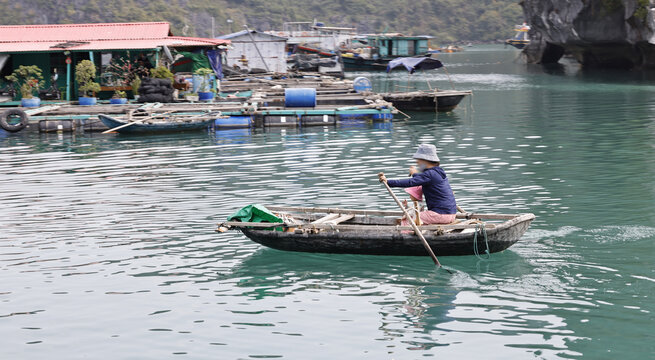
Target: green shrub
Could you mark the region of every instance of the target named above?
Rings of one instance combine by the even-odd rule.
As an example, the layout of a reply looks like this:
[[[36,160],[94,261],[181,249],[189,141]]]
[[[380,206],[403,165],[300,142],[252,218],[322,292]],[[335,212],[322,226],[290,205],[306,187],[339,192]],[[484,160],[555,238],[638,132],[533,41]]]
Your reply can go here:
[[[102,91],[99,83],[95,82],[96,74],[96,68],[93,62],[89,60],[82,60],[76,65],[75,72],[75,79],[78,84],[79,91],[81,91],[85,96],[92,95],[95,93]]]
[[[172,83],[174,80],[174,76],[172,72],[167,68],[161,65],[156,68],[150,70],[150,75],[152,78],[167,79],[171,80]]]
[[[28,66],[20,65],[12,74],[6,77],[6,79],[14,84],[14,86],[19,88],[22,98],[28,99],[33,97],[35,92],[38,92],[39,88],[43,86],[43,76],[42,71],[38,66],[34,65]]]

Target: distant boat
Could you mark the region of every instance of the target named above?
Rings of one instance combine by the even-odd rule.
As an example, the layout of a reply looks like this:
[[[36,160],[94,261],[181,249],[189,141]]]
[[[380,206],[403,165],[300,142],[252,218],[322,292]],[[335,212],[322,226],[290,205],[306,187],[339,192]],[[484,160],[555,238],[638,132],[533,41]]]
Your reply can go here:
[[[464,97],[473,94],[470,90],[465,91],[432,89],[432,87],[428,84],[432,90],[418,90],[406,92],[396,92],[380,93],[384,100],[392,103],[394,107],[402,111],[431,111],[446,112],[451,111],[456,108]],[[418,70],[429,70],[442,68],[443,64],[440,60],[428,57],[412,57],[408,58],[399,58],[390,62],[387,68],[387,73],[395,69],[405,69],[411,74]]]
[[[530,27],[525,22],[524,24],[515,26],[516,35],[512,38],[505,41],[505,44],[512,46],[518,49],[522,49],[526,47],[530,42],[528,34]]]
[[[430,36],[425,35],[411,36],[407,36],[397,33],[383,33],[381,34],[371,34],[361,35],[353,37],[349,43],[339,48],[344,69],[357,71],[366,70],[371,70],[384,71],[388,63],[395,58],[411,56],[421,56],[428,55]],[[318,54],[323,57],[335,56],[336,52],[322,48],[314,44],[301,44],[295,48],[298,52]]]
[[[448,45],[448,46],[436,48],[432,48],[428,50],[428,53],[432,54],[433,53],[451,53],[460,52],[464,50],[462,47],[455,45]]]

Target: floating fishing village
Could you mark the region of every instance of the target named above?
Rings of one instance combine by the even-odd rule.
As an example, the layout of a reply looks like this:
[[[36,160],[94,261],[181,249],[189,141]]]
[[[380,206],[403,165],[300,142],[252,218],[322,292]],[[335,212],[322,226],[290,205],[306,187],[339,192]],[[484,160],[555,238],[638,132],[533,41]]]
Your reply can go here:
[[[368,35],[362,40],[351,32],[342,33],[343,29],[306,24],[308,31],[285,31],[272,34],[248,29],[212,39],[173,37],[169,24],[152,22],[54,25],[0,26],[0,38],[5,40],[2,50],[8,81],[3,89],[1,106],[7,109],[0,119],[0,125],[6,132],[37,130],[41,132],[117,132],[121,133],[202,130],[208,127],[225,128],[334,125],[342,121],[387,121],[404,111],[452,111],[472,91],[431,88],[427,90],[374,92],[369,78],[342,79],[344,72],[352,68],[350,60],[356,59],[354,68],[386,71],[401,70],[413,73],[418,70],[438,69],[445,66],[428,52],[428,37],[408,37],[397,34]],[[375,45],[375,41],[385,45],[357,47],[352,52],[335,55],[341,44],[362,42]],[[327,46],[324,39],[334,40],[330,48],[311,48],[295,39],[296,33],[310,38],[301,40]],[[286,60],[289,46],[297,50]],[[138,40],[131,37],[134,33],[141,34]],[[14,40],[17,33],[21,34],[20,42]],[[294,40],[289,45],[285,34]]]
[[[655,264],[655,0],[500,0],[471,3],[458,0],[285,1],[75,0],[0,2],[0,283],[1,359],[417,359],[427,357],[501,359],[654,359]]]

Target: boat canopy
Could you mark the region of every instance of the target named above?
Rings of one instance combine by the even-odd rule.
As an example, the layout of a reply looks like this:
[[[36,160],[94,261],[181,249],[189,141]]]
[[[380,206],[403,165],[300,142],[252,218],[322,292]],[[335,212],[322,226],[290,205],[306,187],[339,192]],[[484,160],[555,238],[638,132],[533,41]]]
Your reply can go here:
[[[437,69],[443,67],[442,61],[428,57],[402,57],[390,61],[387,67],[387,72],[392,72],[390,71],[399,66],[403,66],[412,74],[417,70],[426,70]]]

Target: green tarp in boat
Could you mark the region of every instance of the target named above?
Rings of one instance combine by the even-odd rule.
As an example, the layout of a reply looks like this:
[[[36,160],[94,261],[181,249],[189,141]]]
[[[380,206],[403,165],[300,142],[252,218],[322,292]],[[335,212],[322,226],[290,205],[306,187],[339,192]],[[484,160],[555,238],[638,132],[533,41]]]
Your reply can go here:
[[[255,222],[262,222],[281,223],[285,222],[283,220],[272,213],[265,207],[262,205],[256,204],[252,204],[244,207],[234,213],[227,218],[228,221]]]

